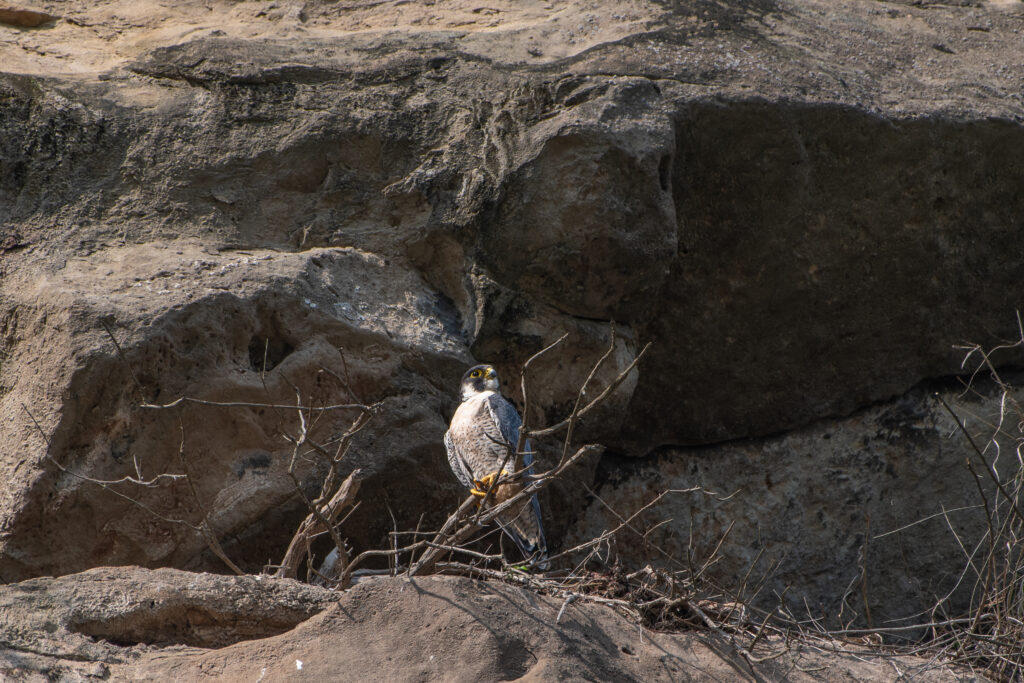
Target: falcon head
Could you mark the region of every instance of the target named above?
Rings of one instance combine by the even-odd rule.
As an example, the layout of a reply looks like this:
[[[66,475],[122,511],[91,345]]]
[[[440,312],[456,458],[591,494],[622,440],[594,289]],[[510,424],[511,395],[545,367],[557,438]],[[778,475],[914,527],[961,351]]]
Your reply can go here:
[[[493,366],[484,364],[475,366],[469,369],[464,375],[461,382],[461,399],[465,402],[468,398],[485,391],[493,391],[497,392],[499,388],[499,381],[497,373]]]

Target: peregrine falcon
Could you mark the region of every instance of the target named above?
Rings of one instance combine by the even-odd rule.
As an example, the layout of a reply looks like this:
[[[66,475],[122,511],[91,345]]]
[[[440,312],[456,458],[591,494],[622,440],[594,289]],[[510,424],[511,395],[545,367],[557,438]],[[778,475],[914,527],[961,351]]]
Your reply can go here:
[[[516,455],[508,459],[510,450],[516,447],[522,422],[514,406],[499,393],[499,381],[496,370],[491,365],[476,365],[466,372],[461,381],[461,402],[452,419],[444,440],[450,465],[457,478],[474,495],[484,499],[487,490],[500,474],[507,474],[520,468]],[[547,549],[537,497],[533,495],[518,509],[511,509],[497,518],[500,527],[515,543],[531,563],[543,570],[547,570]],[[508,499],[523,488],[523,483],[518,481],[498,486],[493,493],[493,499],[498,503]],[[527,476],[532,473],[532,456],[530,444],[526,442],[521,466],[527,469]],[[505,469],[498,472],[505,462]]]

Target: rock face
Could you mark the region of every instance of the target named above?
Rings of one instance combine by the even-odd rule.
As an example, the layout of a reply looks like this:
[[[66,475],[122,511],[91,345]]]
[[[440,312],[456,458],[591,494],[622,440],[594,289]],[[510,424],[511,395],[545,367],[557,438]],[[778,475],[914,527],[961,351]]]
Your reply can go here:
[[[672,156],[675,146],[672,121],[660,88],[650,80],[624,78],[601,84],[566,84],[563,97],[574,100],[573,106],[557,107],[523,134],[529,154],[509,173],[493,215],[482,220],[477,245],[481,259],[495,277],[530,298],[574,316],[635,323],[654,312],[651,304],[661,289],[677,250],[677,223],[670,186]]]
[[[966,463],[971,463],[986,489],[992,488],[981,460],[933,393],[918,389],[892,402],[868,408],[844,419],[828,420],[779,436],[699,448],[667,448],[650,457],[625,463],[608,459],[599,470],[598,500],[590,504],[565,543],[570,546],[596,536],[620,523],[616,514],[640,509],[662,491],[675,490],[635,522],[635,529],[648,534],[624,533],[616,539],[616,554],[632,561],[682,569],[688,557],[698,566],[715,557],[714,574],[735,586],[746,585],[747,598],[769,610],[783,604],[793,614],[820,614],[830,621],[859,618],[877,625],[928,612],[941,596],[953,595],[953,604],[968,604],[974,579],[963,580],[963,539],[985,539],[989,523],[974,479]],[[991,425],[999,423],[1000,396],[996,393],[957,400],[959,392],[945,388],[935,393],[961,410],[975,443],[983,447],[1005,481],[1011,481],[1020,463],[996,454],[1013,452],[1017,444],[1006,431],[991,440]],[[672,524],[652,528],[667,518]]]
[[[948,490],[931,473],[955,469],[963,453],[912,427],[932,410],[914,387],[963,372],[955,343],[1018,337],[1014,316],[1024,275],[1018,242],[1024,214],[1024,148],[1019,3],[767,2],[496,3],[484,9],[458,0],[444,5],[311,2],[285,8],[252,1],[197,4],[42,2],[37,9],[62,19],[4,35],[14,47],[0,77],[0,493],[0,580],[11,581],[114,563],[224,570],[196,529],[208,523],[232,557],[250,572],[277,560],[304,509],[294,487],[314,488],[324,462],[291,456],[302,425],[297,409],[187,404],[161,410],[140,406],[180,399],[283,405],[380,404],[342,468],[364,468],[363,503],[345,529],[356,548],[384,545],[391,528],[437,523],[459,495],[440,441],[463,368],[477,360],[497,363],[512,397],[522,361],[567,331],[566,346],[536,366],[530,414],[536,425],[563,417],[617,322],[618,342],[603,382],[628,365],[644,341],[655,344],[634,378],[579,433],[608,444],[610,456],[581,470],[545,500],[553,545],[603,526],[582,485],[620,486],[623,504],[640,498],[630,489],[694,485],[762,492],[762,505],[678,514],[674,532],[696,517],[713,536],[725,515],[762,523],[784,543],[819,541],[790,555],[782,571],[823,606],[842,601],[868,516],[875,531],[939,504],[961,505],[970,479]],[[934,553],[886,577],[911,583],[958,571],[961,559]],[[307,410],[309,438],[331,444],[351,422],[352,412]],[[823,503],[826,490],[846,497],[833,517],[811,519]],[[857,431],[888,416],[897,423],[882,437]],[[813,444],[840,424],[847,435],[825,450]],[[904,615],[919,605],[913,596],[891,610]],[[739,551],[726,575],[751,558]],[[903,504],[883,516],[886,496]],[[560,449],[543,443],[542,461]]]
[[[72,680],[93,677],[106,679],[115,670],[153,648],[158,652],[184,645],[196,648],[214,648],[285,632],[336,602],[335,593],[291,580],[275,580],[268,577],[232,577],[189,573],[171,569],[151,570],[128,567],[96,569],[70,577],[36,579],[0,588],[0,634],[0,672],[15,679],[44,675],[51,680]]]
[[[1018,337],[1012,327],[1020,289],[1003,279],[1024,276],[1015,246],[1024,214],[1024,198],[986,180],[1006,174],[1024,182],[1024,170],[1014,161],[1024,150],[1020,124],[999,118],[968,122],[944,112],[899,117],[842,105],[741,103],[697,102],[679,112],[674,181],[681,249],[650,325],[640,335],[664,341],[653,360],[663,371],[641,382],[628,423],[644,442],[697,444],[775,432],[900,395],[923,379],[957,372],[961,357],[951,346],[966,340],[993,343],[988,334]],[[996,285],[983,302],[974,295]],[[667,405],[679,419],[667,419]]]
[[[384,577],[363,581],[342,595],[289,580],[273,580],[266,577],[224,577],[173,570],[100,569],[56,579],[46,578],[0,587],[0,673],[24,679],[193,680],[366,680],[378,678],[383,671],[393,681],[566,680],[671,681],[681,676],[695,680],[760,680],[784,675],[796,681],[887,680],[891,677],[890,661],[859,656],[856,648],[822,668],[823,656],[810,650],[783,651],[781,643],[766,642],[761,649],[781,656],[751,667],[722,640],[690,634],[642,633],[619,614],[603,606],[577,600],[561,611],[561,601],[509,585],[449,577],[427,577],[415,580]],[[910,657],[893,657],[894,664],[925,681],[954,681],[957,673],[936,662]],[[827,673],[797,673],[795,667]],[[278,635],[302,618],[307,621]],[[249,630],[256,623],[264,632]]]
[[[446,479],[447,461],[434,435],[445,427],[440,411],[424,410],[412,396],[444,405],[443,379],[468,363],[454,312],[447,304],[426,294],[421,283],[406,271],[391,272],[383,258],[355,250],[309,250],[296,254],[260,251],[212,257],[196,246],[112,248],[68,263],[51,277],[26,283],[11,307],[19,314],[11,364],[39,370],[28,379],[44,390],[62,385],[38,380],[56,374],[65,384],[60,395],[47,395],[52,409],[28,409],[31,421],[21,431],[24,444],[37,446],[48,468],[23,467],[24,457],[8,465],[9,495],[20,494],[37,503],[10,507],[3,570],[6,577],[65,572],[91,565],[134,562],[188,566],[207,545],[197,529],[205,510],[214,531],[231,539],[232,552],[253,571],[281,558],[272,540],[288,536],[305,509],[287,472],[293,447],[281,436],[299,437],[299,411],[288,407],[381,401],[376,422],[345,466],[365,468],[369,476],[398,469],[410,471],[398,500]],[[344,431],[355,415],[350,409],[310,415],[309,438],[326,443]],[[161,411],[139,405],[169,403],[184,395],[205,401],[279,405],[285,408],[184,406]],[[325,471],[300,458],[298,476],[315,484]],[[147,487],[124,481],[100,486],[95,481],[114,482],[126,476],[155,482]],[[196,491],[183,478],[154,480],[163,473],[189,474]],[[403,439],[387,438],[401,424]],[[111,330],[105,341],[96,328]],[[424,315],[432,324],[419,326]]]

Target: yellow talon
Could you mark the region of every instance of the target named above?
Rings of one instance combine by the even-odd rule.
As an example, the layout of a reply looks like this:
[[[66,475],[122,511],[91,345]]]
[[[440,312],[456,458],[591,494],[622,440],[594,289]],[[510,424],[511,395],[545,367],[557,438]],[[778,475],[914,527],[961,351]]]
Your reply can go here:
[[[490,489],[494,481],[500,476],[506,476],[510,474],[507,470],[503,470],[499,473],[497,472],[491,473],[478,480],[473,480],[477,488],[471,488],[470,493],[475,496],[482,498],[487,495],[487,490]]]

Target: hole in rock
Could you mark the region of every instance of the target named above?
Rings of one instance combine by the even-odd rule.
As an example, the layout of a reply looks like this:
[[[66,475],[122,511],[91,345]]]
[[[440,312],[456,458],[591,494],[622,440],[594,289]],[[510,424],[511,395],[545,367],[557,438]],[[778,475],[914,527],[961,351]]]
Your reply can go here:
[[[664,155],[659,163],[659,181],[662,191],[667,192],[669,191],[670,187],[672,160],[671,155]]]
[[[265,337],[254,336],[249,343],[249,358],[252,369],[259,372],[266,370],[270,371],[286,358],[294,350],[293,346],[284,340],[276,339],[269,339]]]
[[[71,625],[71,630],[93,638],[105,640],[116,645],[128,647],[140,644],[159,646],[182,645],[206,648],[220,648],[243,641],[269,637],[286,632],[308,618],[310,614],[280,610],[282,614],[243,614],[232,611],[223,611],[208,605],[173,603],[164,605],[148,599],[133,606],[131,611],[108,619],[84,621]]]

